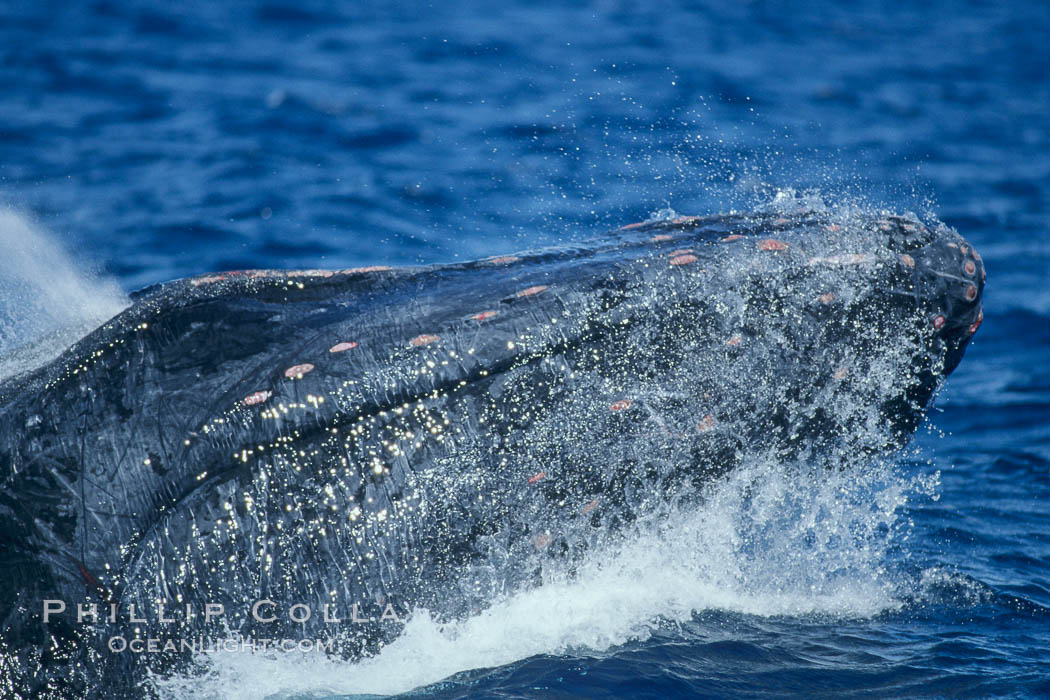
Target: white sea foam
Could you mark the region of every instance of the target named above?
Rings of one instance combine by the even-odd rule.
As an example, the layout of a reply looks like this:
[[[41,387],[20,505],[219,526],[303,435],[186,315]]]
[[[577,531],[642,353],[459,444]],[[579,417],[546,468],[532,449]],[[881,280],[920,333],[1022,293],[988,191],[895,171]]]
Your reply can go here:
[[[614,547],[592,553],[573,575],[548,571],[544,585],[493,601],[489,608],[467,619],[443,625],[424,610],[416,610],[399,638],[371,658],[349,663],[314,653],[213,652],[197,657],[206,672],[154,682],[163,697],[179,698],[325,697],[335,695],[388,695],[431,684],[463,671],[500,666],[540,654],[591,654],[650,636],[659,624],[688,622],[696,611],[716,609],[757,616],[810,616],[866,617],[902,606],[898,580],[886,564],[888,550],[908,529],[899,512],[910,497],[936,488],[936,479],[905,477],[886,466],[808,474],[757,460],[711,488],[701,506],[679,507],[632,531]]]
[[[128,305],[128,299],[116,282],[102,277],[74,257],[28,216],[9,208],[0,208],[0,301],[0,379],[27,371],[52,359],[92,329]]]

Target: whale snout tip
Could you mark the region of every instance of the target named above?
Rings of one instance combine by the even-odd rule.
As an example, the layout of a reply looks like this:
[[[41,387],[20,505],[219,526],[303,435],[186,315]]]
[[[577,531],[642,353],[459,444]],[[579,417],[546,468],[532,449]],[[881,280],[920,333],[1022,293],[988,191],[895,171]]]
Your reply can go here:
[[[930,332],[946,346],[944,373],[948,374],[958,365],[969,342],[983,322],[983,296],[986,274],[982,258],[973,246],[953,229],[943,224],[926,225],[914,217],[888,216],[878,220],[876,225],[889,249],[896,254],[900,270],[910,281],[912,292],[919,303]]]
[[[942,337],[947,347],[945,362],[946,373],[953,371],[960,361],[970,340],[976,333],[984,320],[983,307],[983,295],[986,275],[982,257],[969,242],[954,231],[945,227],[938,231],[922,252],[924,265],[932,290],[931,301],[934,306],[931,323],[934,332]]]
[[[944,300],[948,316],[946,325],[963,333],[966,339],[975,334],[983,321],[983,293],[986,277],[984,265],[980,255],[972,245],[956,233],[943,243],[940,264],[942,268],[941,273],[945,281]]]

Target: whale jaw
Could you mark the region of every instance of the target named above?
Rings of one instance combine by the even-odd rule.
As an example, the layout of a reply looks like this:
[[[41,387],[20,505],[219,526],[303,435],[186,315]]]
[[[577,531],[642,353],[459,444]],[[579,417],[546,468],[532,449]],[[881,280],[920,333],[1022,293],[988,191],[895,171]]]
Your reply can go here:
[[[885,454],[910,439],[943,379],[954,369],[982,318],[983,264],[973,248],[951,230],[898,216],[842,221],[821,214],[690,217],[638,224],[583,245],[445,266],[296,272],[252,271],[206,275],[144,291],[133,306],[36,374],[5,386],[0,416],[4,556],[6,639],[85,638],[84,645],[96,644],[105,630],[64,629],[23,613],[44,598],[123,604],[167,600],[196,608],[221,603],[246,634],[260,628],[244,605],[264,598],[282,606],[398,606],[398,613],[422,606],[452,616],[491,601],[493,588],[463,589],[463,576],[475,566],[500,569],[495,586],[527,585],[538,566],[579,555],[670,497],[700,497],[703,485],[758,452],[838,466],[843,454]],[[340,649],[349,655],[368,652],[397,635],[398,626],[377,624],[357,629]],[[220,635],[222,628],[193,619],[178,623],[178,633]]]

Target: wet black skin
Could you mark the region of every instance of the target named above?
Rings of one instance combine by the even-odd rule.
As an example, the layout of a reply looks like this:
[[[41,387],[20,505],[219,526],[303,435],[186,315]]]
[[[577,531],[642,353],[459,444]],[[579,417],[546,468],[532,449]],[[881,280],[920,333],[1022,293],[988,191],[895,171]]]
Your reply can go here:
[[[499,585],[525,585],[544,560],[571,558],[673,495],[700,494],[704,484],[757,452],[815,462],[890,452],[910,439],[943,379],[956,367],[980,321],[984,273],[979,255],[952,230],[896,216],[845,220],[810,213],[690,217],[626,227],[585,244],[463,264],[365,271],[228,273],[173,282],[139,292],[132,306],[44,367],[0,385],[0,608],[8,683],[28,684],[25,665],[43,664],[35,686],[79,692],[114,674],[133,687],[138,665],[96,652],[106,633],[77,627],[67,615],[42,624],[43,599],[142,606],[158,598],[238,608],[264,598],[285,606],[295,602],[380,605],[395,601],[404,612],[419,604],[453,615],[483,604],[489,589],[463,587],[461,572],[500,553]],[[397,633],[377,624],[341,641],[344,654],[364,653]],[[62,680],[71,664],[79,669],[71,686]],[[180,630],[205,630],[200,621],[184,621]]]

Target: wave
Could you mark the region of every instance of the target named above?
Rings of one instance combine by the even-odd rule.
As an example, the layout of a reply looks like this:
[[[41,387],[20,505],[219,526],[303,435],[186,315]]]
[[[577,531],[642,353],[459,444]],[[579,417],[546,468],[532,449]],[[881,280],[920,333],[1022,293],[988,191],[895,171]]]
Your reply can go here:
[[[163,698],[197,698],[312,697],[397,694],[426,686],[466,671],[501,666],[541,654],[595,654],[632,641],[643,641],[668,624],[684,624],[700,611],[719,610],[765,617],[794,616],[866,618],[904,607],[914,596],[915,582],[888,564],[890,550],[907,537],[911,525],[901,512],[911,498],[930,496],[938,487],[937,475],[906,475],[888,462],[865,469],[814,470],[757,459],[710,487],[701,505],[679,506],[635,526],[615,543],[591,553],[573,570],[545,571],[542,585],[492,600],[487,608],[461,620],[445,623],[424,609],[415,609],[400,637],[369,658],[348,662],[315,653],[214,651],[197,655],[195,672],[150,682]]]

